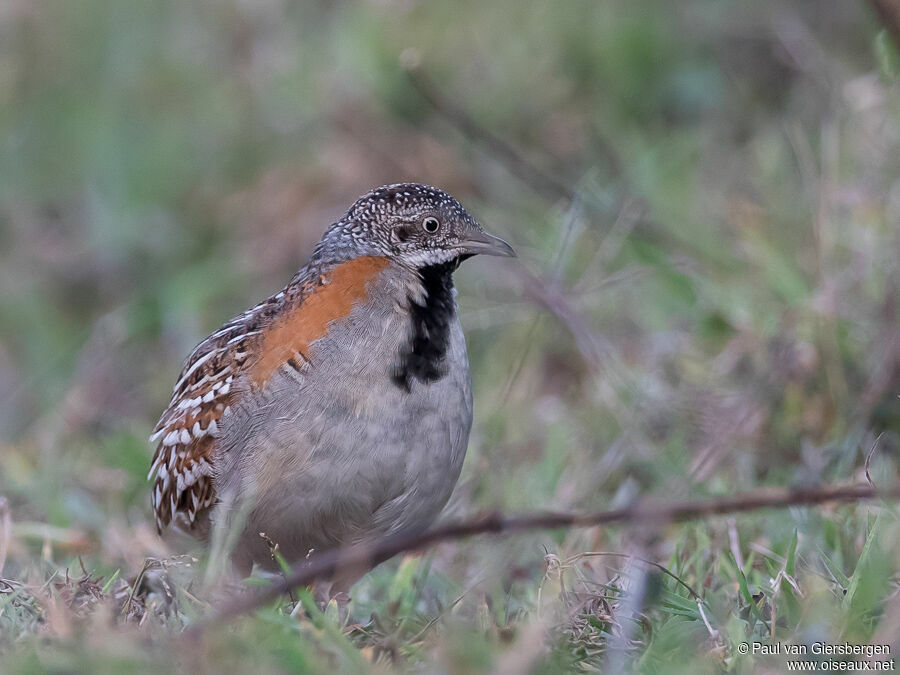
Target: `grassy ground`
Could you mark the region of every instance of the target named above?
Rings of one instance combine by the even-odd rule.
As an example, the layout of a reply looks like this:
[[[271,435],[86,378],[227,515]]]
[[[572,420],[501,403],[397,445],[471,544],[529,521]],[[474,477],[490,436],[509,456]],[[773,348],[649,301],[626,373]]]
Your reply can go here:
[[[10,0],[0,12],[0,672],[252,672],[325,671],[559,672],[564,669],[660,672],[781,672],[785,656],[741,655],[741,642],[889,644],[900,650],[900,525],[893,504],[798,508],[656,528],[598,528],[462,541],[384,564],[354,588],[350,624],[341,626],[335,611],[290,614],[287,599],[190,643],[177,636],[223,597],[240,591],[203,582],[209,561],[185,542],[157,539],[148,508],[149,435],[186,353],[219,323],[285,284],[327,224],[356,196],[375,184],[410,179],[445,186],[488,228],[515,244],[522,268],[491,260],[468,261],[457,276],[474,377],[476,418],[463,476],[445,515],[461,517],[485,510],[586,510],[625,505],[635,498],[696,499],[770,486],[863,482],[865,457],[881,433],[868,473],[878,486],[896,482],[900,458],[900,97],[897,50],[862,2],[587,2],[331,3]],[[543,178],[532,176],[424,100],[400,64],[418,63],[451,102],[511,145]],[[166,560],[165,575],[150,565],[150,582],[132,599],[133,582],[148,560]],[[542,280],[538,289],[523,282],[522,267]],[[559,319],[562,302],[576,321]]]

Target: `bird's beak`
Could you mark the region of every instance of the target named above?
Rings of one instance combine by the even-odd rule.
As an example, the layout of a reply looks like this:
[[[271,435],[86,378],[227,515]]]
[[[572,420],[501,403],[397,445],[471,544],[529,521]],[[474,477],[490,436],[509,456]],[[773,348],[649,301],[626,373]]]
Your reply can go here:
[[[468,233],[467,236],[460,241],[460,247],[463,251],[465,255],[487,255],[505,257],[516,257],[517,255],[513,248],[506,241],[482,231],[475,230]]]

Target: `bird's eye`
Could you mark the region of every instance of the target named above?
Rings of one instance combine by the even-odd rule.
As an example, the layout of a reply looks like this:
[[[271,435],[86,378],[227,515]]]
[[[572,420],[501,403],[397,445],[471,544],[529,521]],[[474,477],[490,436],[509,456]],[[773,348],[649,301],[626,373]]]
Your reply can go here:
[[[436,218],[432,217],[428,217],[423,220],[422,225],[423,229],[427,232],[432,234],[438,231],[440,227],[440,223]]]

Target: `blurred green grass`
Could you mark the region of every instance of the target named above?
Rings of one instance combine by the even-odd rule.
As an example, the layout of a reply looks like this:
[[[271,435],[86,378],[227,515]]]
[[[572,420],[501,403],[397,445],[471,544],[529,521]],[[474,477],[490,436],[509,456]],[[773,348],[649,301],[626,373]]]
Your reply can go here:
[[[621,505],[638,496],[672,499],[727,494],[760,486],[864,480],[862,462],[880,433],[870,473],[878,486],[896,481],[900,440],[900,330],[897,318],[900,241],[900,115],[895,48],[862,3],[606,2],[317,3],[41,2],[17,0],[0,11],[0,495],[8,500],[13,530],[0,581],[0,656],[7,671],[271,671],[403,668],[461,672],[629,668],[649,672],[751,671],[781,664],[739,656],[735,646],[746,639],[888,641],[900,634],[897,588],[900,544],[892,506],[805,508],[646,531],[618,528],[472,540],[383,565],[354,588],[353,615],[362,625],[342,632],[332,615],[288,618],[278,605],[241,621],[197,650],[168,646],[171,634],[203,612],[207,599],[188,581],[178,581],[178,613],[116,622],[104,600],[78,611],[70,593],[94,597],[80,570],[117,581],[99,596],[113,595],[152,557],[166,557],[186,544],[156,539],[147,503],[148,436],[185,354],[221,322],[285,284],[328,224],[359,194],[377,184],[408,179],[437,184],[456,194],[484,224],[514,243],[528,269],[563,294],[606,345],[605,359],[590,364],[565,324],[538,304],[510,268],[475,259],[457,274],[475,384],[476,421],[466,466],[447,516],[488,509],[587,509]],[[543,196],[421,98],[400,61],[417,60],[448,97],[576,195],[575,205]],[[660,562],[703,595],[713,637],[685,587],[623,558],[588,558],[558,572],[553,565],[585,551],[627,552]]]

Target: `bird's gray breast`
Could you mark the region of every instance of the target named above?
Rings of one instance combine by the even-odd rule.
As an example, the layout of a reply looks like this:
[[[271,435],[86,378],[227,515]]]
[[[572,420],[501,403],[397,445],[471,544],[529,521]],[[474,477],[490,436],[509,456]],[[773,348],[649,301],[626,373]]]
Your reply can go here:
[[[417,274],[391,266],[370,283],[366,299],[328,327],[327,334],[310,344],[309,363],[298,372],[287,367],[278,370],[266,387],[246,396],[224,424],[216,464],[218,493],[252,495],[253,506],[246,532],[252,537],[263,528],[288,558],[305,555],[310,548],[322,549],[371,535],[425,529],[443,508],[457,480],[462,465],[472,420],[471,384],[463,332],[455,313],[448,323],[441,378],[430,381],[412,379],[402,386],[395,379],[397,360],[408,350],[411,330],[410,298],[421,300],[424,291]]]

